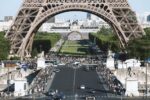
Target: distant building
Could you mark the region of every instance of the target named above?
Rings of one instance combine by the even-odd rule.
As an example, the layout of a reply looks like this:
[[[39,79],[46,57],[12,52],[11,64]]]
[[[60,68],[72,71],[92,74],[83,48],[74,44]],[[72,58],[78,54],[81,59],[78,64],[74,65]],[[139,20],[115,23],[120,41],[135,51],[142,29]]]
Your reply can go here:
[[[4,19],[5,22],[7,22],[11,20],[13,20],[13,16],[5,16]]]
[[[41,32],[51,32],[51,28],[55,25],[53,23],[49,23],[45,22],[47,23],[43,23],[41,27],[40,27],[38,31]]]
[[[0,21],[0,31],[7,31],[10,27],[12,23],[12,20],[8,20],[10,21]]]
[[[90,20],[91,20],[91,13],[87,13],[87,19]]]
[[[142,28],[145,28],[150,27],[150,12],[146,12],[142,14],[137,14],[137,17],[138,21]]]
[[[5,15],[4,20],[0,20],[0,32],[3,31],[7,31],[10,27],[13,21],[13,16],[6,16]]]
[[[147,18],[147,22],[150,22],[150,15],[148,15]]]

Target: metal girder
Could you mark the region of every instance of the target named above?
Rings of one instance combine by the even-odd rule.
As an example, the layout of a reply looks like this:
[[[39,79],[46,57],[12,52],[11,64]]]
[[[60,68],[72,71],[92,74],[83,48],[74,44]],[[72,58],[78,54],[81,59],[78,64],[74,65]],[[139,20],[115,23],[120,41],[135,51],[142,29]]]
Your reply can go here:
[[[136,15],[131,9],[127,1],[128,0],[24,0],[24,1],[15,19],[13,24],[5,36],[10,40],[11,44],[11,53],[17,55],[21,57],[25,57],[27,55],[32,51],[28,49],[32,46],[32,40],[33,42],[34,35],[43,22],[44,22],[49,18],[63,12],[72,11],[82,11],[89,12],[98,16],[103,19],[111,25],[114,29],[118,37],[123,48],[126,46],[129,40],[141,37],[145,34],[143,30],[138,23],[136,16]]]

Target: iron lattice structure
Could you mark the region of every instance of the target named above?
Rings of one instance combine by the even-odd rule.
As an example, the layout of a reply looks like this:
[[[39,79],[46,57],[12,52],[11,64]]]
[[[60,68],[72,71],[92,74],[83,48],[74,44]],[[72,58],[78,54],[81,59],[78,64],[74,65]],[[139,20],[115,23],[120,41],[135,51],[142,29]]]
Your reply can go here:
[[[132,11],[130,6],[127,0],[24,0],[22,5],[14,21],[14,22],[9,30],[6,34],[6,38],[10,39],[11,45],[11,49],[10,53],[13,54],[17,55],[21,57],[25,57],[30,54],[32,46],[34,36],[37,31],[41,25],[43,23],[49,19],[49,18],[54,16],[60,13],[70,11],[83,11],[91,13],[96,15],[103,19],[107,22],[114,28],[115,32],[119,39],[122,46],[123,47],[125,47],[129,41],[130,40],[141,37],[144,33],[143,29],[142,29],[138,23],[135,12]]]

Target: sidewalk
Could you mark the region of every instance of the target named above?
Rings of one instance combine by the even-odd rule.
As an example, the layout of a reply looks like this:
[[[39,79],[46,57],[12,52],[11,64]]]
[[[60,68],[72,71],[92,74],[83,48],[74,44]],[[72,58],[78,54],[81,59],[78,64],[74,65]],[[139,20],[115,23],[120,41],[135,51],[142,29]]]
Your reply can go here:
[[[110,90],[108,85],[103,83],[106,83],[104,77],[102,77],[101,72],[97,72],[99,78],[103,84],[104,89],[107,91],[107,97],[111,97],[115,95],[111,93],[109,93]]]
[[[47,85],[46,85],[44,90],[46,91],[44,92],[48,92],[52,84],[53,80],[55,76],[55,75],[54,71],[52,74],[48,79]]]

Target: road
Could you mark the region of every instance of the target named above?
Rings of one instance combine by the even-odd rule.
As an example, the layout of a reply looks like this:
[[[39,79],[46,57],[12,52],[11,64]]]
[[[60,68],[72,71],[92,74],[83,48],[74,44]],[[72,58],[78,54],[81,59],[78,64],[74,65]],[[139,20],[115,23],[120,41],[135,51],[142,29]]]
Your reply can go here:
[[[150,100],[150,98],[138,97],[132,97],[134,98],[126,97],[122,97],[122,99],[121,98],[121,96],[117,96],[113,94],[114,95],[107,95],[110,94],[108,90],[107,92],[104,87],[105,82],[104,84],[103,78],[99,78],[99,77],[95,70],[85,71],[85,69],[81,68],[75,69],[77,68],[67,67],[61,67],[57,68],[60,69],[60,72],[56,72],[55,76],[49,90],[56,90],[56,89],[60,92],[61,92],[65,95],[65,99],[62,100],[86,100],[85,97],[90,96],[95,96],[96,100],[145,100]],[[47,100],[55,100],[50,97],[45,95],[40,93],[41,94],[33,94],[28,96],[17,98],[16,99],[12,98],[12,100]],[[80,85],[85,85],[86,88],[83,90],[79,89]],[[95,93],[91,93],[90,90],[93,89],[96,91]]]
[[[86,96],[93,95],[96,97],[106,97],[107,95],[107,90],[106,92],[103,86],[103,80],[100,80],[100,79],[97,74],[95,70],[93,70],[85,71],[84,68],[77,68],[79,69],[68,67],[62,67],[58,69],[60,69],[60,72],[56,72],[56,74],[53,81],[51,86],[50,89],[51,90],[58,90],[58,91],[63,93],[66,97],[67,98],[71,100],[71,97],[73,100],[73,98],[75,99],[77,97],[82,97],[82,98]],[[80,89],[81,84],[82,85],[85,85],[85,89]],[[91,90],[94,90],[95,92],[96,93],[91,93]]]

